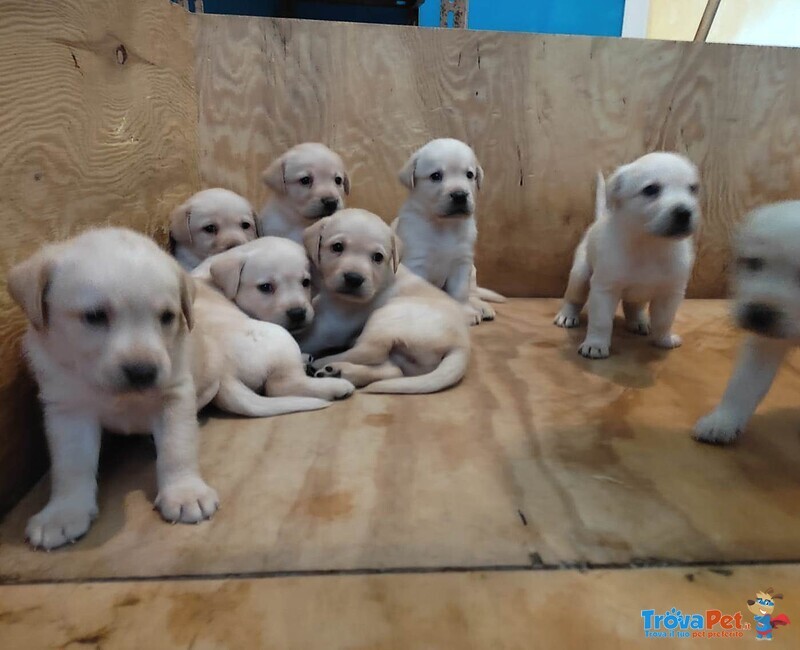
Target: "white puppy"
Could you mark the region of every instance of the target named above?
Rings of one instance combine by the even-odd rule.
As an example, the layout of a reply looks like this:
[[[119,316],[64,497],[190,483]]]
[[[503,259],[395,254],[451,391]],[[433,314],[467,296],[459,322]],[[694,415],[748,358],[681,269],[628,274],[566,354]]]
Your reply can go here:
[[[153,432],[157,451],[158,494],[155,503],[165,520],[192,523],[211,517],[219,505],[217,495],[200,477],[197,456],[196,389],[192,374],[190,329],[193,323],[193,283],[175,261],[144,236],[123,229],[107,228],[87,232],[63,243],[48,245],[10,271],[8,283],[11,296],[20,304],[30,321],[23,346],[39,385],[51,462],[52,493],[47,507],[30,519],[25,533],[33,546],[50,550],[85,535],[97,513],[96,478],[102,428],[121,433]]]
[[[481,319],[489,320],[495,318],[495,311],[483,300],[504,301],[501,295],[477,287],[474,269],[474,251],[477,235],[475,196],[483,180],[483,171],[472,149],[460,140],[445,138],[430,141],[411,156],[399,174],[400,181],[410,190],[409,195],[393,225],[404,246],[403,264],[413,272],[444,291],[464,306],[469,322],[476,325]]]
[[[208,257],[255,239],[258,235],[256,224],[256,215],[250,203],[238,194],[222,188],[213,188],[196,193],[172,212],[170,219],[170,237],[171,251],[182,266],[187,270],[191,270]]]
[[[330,215],[344,206],[344,200],[350,189],[350,181],[341,158],[327,147],[319,143],[303,143],[292,148],[271,163],[262,176],[263,181],[273,192],[272,198],[265,204],[259,216],[259,231],[262,236],[273,236],[289,238],[298,243],[302,243],[303,230],[320,218]]]
[[[797,286],[800,275],[800,200],[767,205],[754,211],[740,232],[737,243],[737,264],[733,313],[736,322],[750,333],[743,346],[739,360],[719,406],[695,425],[694,435],[698,440],[710,443],[730,443],[743,431],[758,405],[767,393],[787,352],[800,343],[800,291]]]
[[[652,333],[652,344],[664,348],[676,348],[683,342],[671,329],[677,309],[684,297],[694,259],[692,235],[701,219],[697,196],[699,185],[697,169],[688,159],[673,153],[657,152],[646,155],[617,169],[609,179],[607,193],[602,176],[598,175],[595,219],[577,248],[563,305],[554,322],[561,327],[569,328],[578,326],[580,312],[588,296],[588,332],[578,351],[583,357],[598,359],[608,357],[614,316],[621,300],[629,330],[644,335]],[[649,302],[649,319],[645,311]]]
[[[427,393],[441,390],[460,381],[466,370],[469,357],[469,335],[461,306],[449,297],[399,264],[399,241],[390,228],[377,216],[364,210],[348,209],[320,221],[305,232],[306,247],[321,277],[320,293],[316,301],[317,315],[307,335],[301,338],[302,350],[316,354],[330,348],[353,347],[345,352],[320,359],[313,364],[319,377],[341,375],[359,386],[367,386],[367,392],[402,393]]]

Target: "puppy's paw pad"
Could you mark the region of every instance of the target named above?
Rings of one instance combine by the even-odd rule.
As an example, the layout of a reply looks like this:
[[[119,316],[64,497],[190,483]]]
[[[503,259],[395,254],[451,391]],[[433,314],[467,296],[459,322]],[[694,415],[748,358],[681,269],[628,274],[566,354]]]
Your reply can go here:
[[[216,491],[198,477],[175,481],[161,489],[155,501],[155,506],[160,512],[162,517],[168,522],[195,523],[211,518],[219,506],[219,501]]]
[[[29,520],[26,529],[26,538],[32,547],[47,550],[54,549],[69,543],[73,543],[87,533],[97,512],[96,506],[92,504],[51,503]]]
[[[639,320],[635,321],[626,322],[626,326],[629,331],[637,335],[646,336],[650,334],[650,323],[645,320]]]
[[[667,335],[653,340],[653,345],[659,348],[666,349],[673,349],[682,346],[682,339],[679,335],[671,334]]]
[[[571,314],[566,314],[562,312],[559,312],[553,321],[555,325],[559,327],[568,329],[578,327],[580,321],[579,317]]]
[[[333,378],[328,380],[332,385],[329,395],[329,399],[336,401],[348,398],[355,392],[355,386],[349,381],[345,379]]]
[[[584,342],[578,349],[579,354],[584,357],[590,359],[603,359],[608,357],[610,353],[610,347],[606,345]]]
[[[316,370],[314,374],[314,378],[340,378],[342,374],[341,370],[333,365],[325,365],[325,366]]]
[[[734,441],[740,434],[744,427],[744,423],[722,411],[717,410],[700,419],[694,427],[693,436],[697,441],[712,444],[728,444]]]

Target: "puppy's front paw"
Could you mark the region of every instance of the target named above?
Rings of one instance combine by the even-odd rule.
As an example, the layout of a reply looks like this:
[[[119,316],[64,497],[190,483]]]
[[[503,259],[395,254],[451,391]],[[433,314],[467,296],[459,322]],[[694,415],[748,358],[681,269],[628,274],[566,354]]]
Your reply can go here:
[[[172,482],[161,489],[155,501],[155,507],[159,510],[162,517],[169,522],[194,523],[211,518],[219,506],[219,501],[216,491],[210,487],[199,477],[190,477]]]
[[[562,309],[556,316],[553,322],[556,326],[568,329],[578,327],[580,322],[580,318],[579,315],[567,310]]]
[[[695,439],[701,442],[713,444],[728,444],[734,441],[742,431],[746,423],[739,418],[718,408],[699,420],[695,425],[693,435]]]
[[[338,378],[343,373],[338,369],[333,372],[338,373],[337,377],[317,377],[320,381],[316,382],[315,389],[319,388],[319,393],[315,396],[330,401],[334,401],[344,399],[352,395],[355,391],[355,387],[348,379]],[[325,370],[317,371],[317,375]],[[324,368],[333,368],[329,365]]]
[[[496,317],[496,311],[490,304],[480,299],[474,298],[469,302],[480,315],[482,321],[493,321]]]
[[[655,346],[664,349],[673,349],[682,346],[682,339],[679,335],[673,334],[667,334],[667,335],[654,339],[652,343]]]
[[[603,359],[608,357],[610,353],[610,346],[607,344],[590,341],[588,339],[579,346],[578,351],[583,357],[591,359]]]
[[[53,549],[68,543],[73,543],[87,532],[97,514],[97,507],[93,500],[71,500],[51,501],[46,507],[30,519],[26,528],[26,537],[32,547],[47,550]]]
[[[649,335],[650,331],[650,325],[649,321],[645,318],[631,320],[626,322],[626,328],[631,332],[638,335],[645,336]]]

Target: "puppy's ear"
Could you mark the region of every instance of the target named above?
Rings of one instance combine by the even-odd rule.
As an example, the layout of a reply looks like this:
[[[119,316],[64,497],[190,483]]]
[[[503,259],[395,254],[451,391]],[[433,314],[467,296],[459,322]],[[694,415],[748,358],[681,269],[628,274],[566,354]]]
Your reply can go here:
[[[45,247],[28,259],[12,267],[8,274],[8,290],[11,296],[20,306],[35,329],[40,330],[45,328],[48,323],[48,313],[46,301],[46,294],[55,262],[55,257],[51,247]]]
[[[480,190],[483,182],[484,176],[484,172],[482,168],[479,164],[476,164],[476,183],[478,190]]]
[[[349,196],[350,192],[350,179],[348,173],[345,171],[343,175],[343,183],[344,191],[346,196]]]
[[[234,253],[228,253],[220,256],[210,265],[210,274],[213,282],[223,293],[229,300],[233,300],[238,293],[242,270],[243,270],[245,259],[243,255]]]
[[[614,209],[619,205],[626,181],[626,167],[624,166],[617,169],[609,178],[606,184],[606,204]]]
[[[192,237],[190,224],[191,216],[190,203],[187,201],[174,210],[170,216],[170,237],[180,244],[188,245],[192,245]]]
[[[324,229],[332,217],[325,217],[315,222],[314,224],[304,230],[303,235],[303,242],[308,256],[314,265],[319,265],[321,260],[321,242]]]
[[[394,233],[392,235],[392,246],[391,255],[393,272],[396,273],[401,262],[403,251],[403,244],[401,239]]]
[[[251,211],[251,215],[253,220],[256,236],[258,239],[262,236],[260,231],[260,227],[258,214],[254,211]]]
[[[190,330],[194,327],[193,310],[193,304],[196,293],[196,286],[193,278],[181,268],[180,273],[180,287],[181,309],[188,329]]]
[[[401,183],[410,190],[414,189],[415,185],[415,177],[417,162],[417,152],[415,152],[408,160],[404,166],[399,172],[398,177]]]
[[[269,165],[262,173],[262,180],[269,188],[278,193],[283,194],[286,192],[285,170],[285,156],[280,156]]]

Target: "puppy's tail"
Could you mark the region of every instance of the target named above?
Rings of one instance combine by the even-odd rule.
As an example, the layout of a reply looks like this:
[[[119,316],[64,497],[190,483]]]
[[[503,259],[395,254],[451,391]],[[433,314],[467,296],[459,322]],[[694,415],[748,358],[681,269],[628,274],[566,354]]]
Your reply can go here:
[[[456,384],[462,379],[466,371],[469,359],[469,348],[456,348],[446,354],[436,369],[424,375],[404,377],[382,380],[370,384],[363,388],[363,392],[372,393],[422,394],[437,392]]]
[[[481,287],[476,287],[476,294],[478,298],[487,302],[498,303],[506,303],[506,297],[492,290]]]
[[[606,186],[604,177],[601,171],[598,170],[597,174],[595,208],[595,220],[597,220],[606,213]]]
[[[331,402],[320,399],[307,397],[265,397],[254,392],[240,381],[232,377],[227,377],[221,383],[219,391],[214,400],[214,404],[226,411],[234,414],[251,417],[267,417],[297,412],[316,410],[330,406]]]

